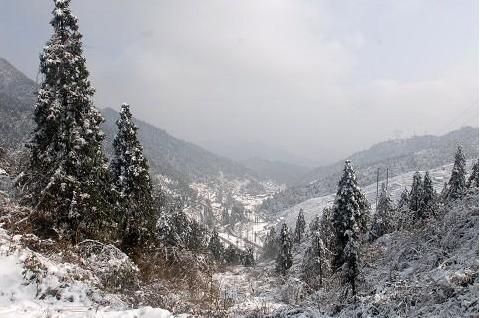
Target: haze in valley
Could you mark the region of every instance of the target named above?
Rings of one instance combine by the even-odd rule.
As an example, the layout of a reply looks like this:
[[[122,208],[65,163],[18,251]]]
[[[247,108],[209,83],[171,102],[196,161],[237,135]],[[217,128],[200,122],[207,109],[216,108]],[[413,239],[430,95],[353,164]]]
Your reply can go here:
[[[71,2],[72,9],[80,20],[80,27],[85,39],[85,51],[95,88],[97,106],[118,108],[122,102],[130,102],[137,117],[164,129],[175,136],[197,143],[215,152],[235,158],[257,156],[309,165],[328,163],[387,139],[423,134],[440,134],[465,125],[478,126],[478,1],[435,0],[417,1],[306,1],[271,0],[261,1],[169,1],[84,0]],[[1,1],[0,20],[0,54],[34,79],[38,76],[38,55],[51,32],[50,20],[51,1]]]

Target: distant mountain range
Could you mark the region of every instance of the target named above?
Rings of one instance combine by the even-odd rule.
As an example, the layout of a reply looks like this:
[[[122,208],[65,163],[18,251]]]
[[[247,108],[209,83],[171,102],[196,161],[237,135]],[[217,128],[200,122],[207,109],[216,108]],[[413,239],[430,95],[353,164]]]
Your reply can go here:
[[[139,120],[135,120],[139,130],[139,136],[150,164],[156,171],[168,177],[185,181],[185,182],[200,181],[217,177],[221,175],[229,179],[242,178],[261,178],[256,172],[243,166],[239,163],[208,151],[194,144],[181,140],[170,135],[165,131],[154,126]],[[7,61],[0,58],[0,111],[2,115],[0,119],[0,146],[10,151],[17,149],[27,141],[33,129],[33,114],[35,99],[36,83],[27,77]],[[105,146],[107,153],[111,153],[111,145],[116,129],[115,123],[118,117],[118,112],[110,108],[101,110],[105,119],[103,127],[106,137]]]
[[[357,171],[357,178],[361,186],[375,182],[378,168],[380,172],[380,180],[386,179],[387,168],[390,176],[396,176],[410,171],[430,169],[453,162],[453,158],[458,145],[462,146],[467,159],[478,158],[479,128],[465,127],[441,136],[418,136],[406,139],[394,140],[379,143],[366,150],[358,152],[345,159],[351,160]],[[272,198],[265,201],[262,206],[263,210],[274,213],[282,211],[308,199],[322,196],[335,191],[343,169],[344,160],[331,165],[314,169],[309,172],[294,185],[277,194]]]
[[[271,179],[281,183],[281,184],[292,185],[299,181],[299,177],[304,176],[304,175],[312,169],[304,166],[289,163],[281,161],[271,160],[267,160],[262,158],[256,157],[240,161],[244,166],[256,172],[261,178],[266,179]]]

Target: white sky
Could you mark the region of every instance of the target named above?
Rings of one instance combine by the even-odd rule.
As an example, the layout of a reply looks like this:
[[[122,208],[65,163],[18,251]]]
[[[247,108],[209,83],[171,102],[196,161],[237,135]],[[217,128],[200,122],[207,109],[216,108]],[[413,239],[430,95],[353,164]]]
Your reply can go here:
[[[394,131],[399,130],[404,137],[423,133],[440,134],[464,125],[478,126],[478,0],[244,0],[240,1],[156,0],[129,1],[125,0],[72,0],[72,9],[79,19],[80,29],[83,34],[88,65],[97,91],[96,98],[97,106],[118,108],[123,101],[131,103],[136,116],[166,130],[175,136],[200,144],[221,152],[227,145],[255,154],[255,150],[244,145],[263,145],[322,163],[337,159],[395,136]],[[0,0],[0,54],[34,79],[38,68],[38,54],[51,32],[49,23],[52,1]]]

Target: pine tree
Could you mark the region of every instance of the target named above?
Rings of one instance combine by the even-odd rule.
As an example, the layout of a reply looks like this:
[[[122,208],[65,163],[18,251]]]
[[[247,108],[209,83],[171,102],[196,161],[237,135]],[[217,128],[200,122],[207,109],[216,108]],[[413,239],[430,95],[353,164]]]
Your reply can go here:
[[[303,237],[305,230],[305,225],[306,225],[304,217],[303,209],[300,209],[297,219],[294,234],[294,241],[298,243],[300,242]]]
[[[38,93],[34,117],[36,125],[32,139],[28,146],[31,151],[30,162],[25,174],[28,194],[37,210],[49,213],[54,227],[62,230],[66,236],[75,241],[83,237],[104,236],[111,227],[111,207],[109,203],[108,168],[102,149],[103,134],[100,129],[103,118],[92,102],[94,91],[90,83],[82,47],[82,36],[78,29],[78,19],[73,16],[69,7],[70,0],[54,0],[55,6],[51,22],[54,32],[40,56],[40,71],[44,78]]]
[[[224,256],[225,260],[228,265],[236,265],[240,264],[241,260],[241,254],[239,250],[237,248],[230,244],[225,250]]]
[[[349,160],[346,160],[342,177],[339,183],[332,213],[332,222],[335,230],[336,242],[336,255],[334,263],[337,268],[341,266],[345,260],[344,250],[347,244],[352,237],[358,238],[360,232],[366,232],[368,217],[369,204],[358,186],[356,179],[355,173]],[[353,232],[354,230],[359,232],[351,235],[347,235],[347,231]]]
[[[323,276],[324,276],[325,258],[326,250],[320,231],[320,220],[318,216],[312,221],[311,226],[310,245],[306,251],[303,259],[302,270],[302,278],[311,288],[316,289],[322,286]]]
[[[187,248],[192,251],[197,252],[195,251],[200,251],[205,245],[205,232],[206,232],[205,228],[200,225],[197,221],[193,220],[189,221],[189,230],[187,234]]]
[[[450,179],[448,183],[446,198],[448,200],[456,200],[460,198],[465,194],[466,186],[466,160],[462,150],[462,146],[458,146],[458,149],[455,155],[455,160]]]
[[[352,228],[346,231],[346,235],[348,238],[347,243],[343,252],[345,261],[343,269],[345,273],[344,275],[346,282],[350,284],[352,290],[352,294],[356,296],[356,278],[359,273],[358,267],[359,251],[359,239],[358,235],[359,231],[355,223]]]
[[[255,263],[254,250],[252,246],[247,246],[243,254],[243,265],[247,267],[250,267],[255,265]]]
[[[478,158],[477,160],[472,167],[472,171],[467,183],[467,187],[469,188],[474,187],[478,188],[479,186],[479,163]]]
[[[376,211],[373,217],[370,233],[370,240],[374,240],[388,233],[392,232],[394,228],[393,219],[393,212],[394,210],[393,203],[385,183],[382,183],[381,190]]]
[[[157,230],[158,237],[162,242],[171,246],[180,247],[184,247],[187,245],[189,233],[189,221],[183,209],[183,206],[179,199],[173,202],[161,207],[159,214]]]
[[[279,239],[279,249],[276,261],[276,271],[282,275],[285,275],[287,271],[292,265],[292,240],[290,231],[285,223],[283,223],[281,229]]]
[[[143,154],[143,149],[137,137],[137,128],[133,122],[130,108],[128,104],[121,105],[120,118],[117,122],[118,131],[113,141],[114,157],[110,166],[112,172],[114,188],[119,198],[117,208],[121,230],[122,247],[126,250],[144,243],[149,239],[154,237],[155,225],[155,218],[152,203],[152,189],[147,162]]]
[[[208,245],[208,248],[212,255],[215,260],[219,261],[223,261],[224,257],[224,248],[220,240],[218,233],[216,229],[214,229]]]
[[[423,197],[419,216],[420,218],[424,218],[435,213],[435,209],[436,209],[435,205],[436,197],[437,196],[435,191],[433,187],[433,183],[428,171],[426,171],[424,176],[423,191]]]
[[[310,236],[313,236],[315,232],[319,232],[321,224],[320,226],[321,221],[319,215],[315,215],[315,216],[312,221],[311,221],[309,225],[310,231]]]
[[[420,210],[422,204],[423,198],[423,184],[422,177],[420,173],[421,172],[416,171],[413,177],[412,185],[411,188],[409,196],[410,202],[410,210],[416,212]]]
[[[265,241],[263,247],[263,257],[267,258],[271,258],[275,257],[278,253],[279,247],[279,243],[278,239],[277,234],[274,227],[271,227],[265,239]]]
[[[410,204],[410,195],[406,187],[401,194],[400,198],[397,204],[397,210],[402,210],[405,208],[409,208]]]

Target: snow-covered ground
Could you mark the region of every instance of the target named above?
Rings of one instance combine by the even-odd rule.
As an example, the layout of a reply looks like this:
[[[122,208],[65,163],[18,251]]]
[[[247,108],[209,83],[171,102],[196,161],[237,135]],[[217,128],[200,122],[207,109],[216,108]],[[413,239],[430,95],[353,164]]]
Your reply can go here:
[[[335,198],[335,194],[330,194],[328,195],[307,200],[281,212],[278,215],[279,220],[284,220],[289,227],[294,227],[300,209],[303,209],[306,222],[309,223],[317,214],[321,215],[324,208],[332,205]],[[388,184],[388,189],[391,194],[392,198],[396,203],[404,189],[410,190],[413,175],[415,171],[412,171],[407,173],[390,178]],[[445,183],[449,180],[453,164],[449,164],[428,170],[433,182],[433,185],[438,194],[443,188]],[[375,211],[375,202],[377,190],[377,186],[375,182],[361,189],[371,205],[371,211]],[[474,161],[470,159],[467,163],[468,172],[469,171]],[[419,171],[423,175],[426,171]]]
[[[263,240],[271,226],[277,226],[280,222],[285,221],[289,227],[293,229],[300,209],[303,209],[305,218],[307,225],[317,214],[321,215],[324,208],[332,205],[335,198],[335,193],[307,200],[296,205],[277,214],[276,220],[267,221],[262,218],[254,209],[250,215],[250,221],[223,228],[219,232],[220,237],[228,244],[233,244],[242,249],[248,244],[253,245],[258,247],[263,245]],[[412,182],[412,178],[415,170],[401,175],[389,178],[388,188],[395,202],[399,199],[401,194],[405,189],[409,190]],[[448,182],[453,164],[443,165],[429,171],[435,189],[438,193],[443,189],[444,183]],[[377,191],[376,182],[361,189],[371,205],[371,211],[375,211],[375,199]],[[467,163],[467,168],[470,169],[474,161],[470,159]],[[423,175],[425,171],[419,171]]]
[[[0,228],[0,317],[11,318],[40,318],[51,317],[78,318],[82,317],[123,318],[167,318],[173,316],[167,311],[162,309],[147,307],[136,309],[130,309],[114,294],[105,293],[94,286],[99,280],[91,270],[83,268],[76,264],[57,261],[53,255],[49,257],[32,251],[21,244],[22,237],[18,235],[11,237],[4,229]]]
[[[408,230],[400,230],[383,236],[373,243],[362,247],[359,282],[359,292],[356,303],[345,298],[347,288],[341,284],[337,275],[327,278],[324,287],[316,292],[307,289],[299,278],[303,256],[308,244],[307,240],[295,245],[293,264],[286,279],[274,273],[274,261],[261,261],[254,267],[228,267],[226,271],[214,275],[228,309],[229,317],[262,317],[267,314],[271,317],[417,317],[477,317],[478,311],[478,192],[469,194],[461,201],[443,206],[436,217]],[[299,208],[304,208],[306,218],[310,219],[333,201],[334,194],[306,201],[294,208],[283,212],[288,223],[294,224]],[[394,198],[398,199],[404,188],[409,189],[414,171],[389,179],[389,187]],[[450,175],[452,164],[429,170],[437,191],[441,191]],[[363,188],[368,200],[374,203],[377,184]],[[274,226],[278,220],[269,224]],[[471,160],[467,165],[470,170]]]

